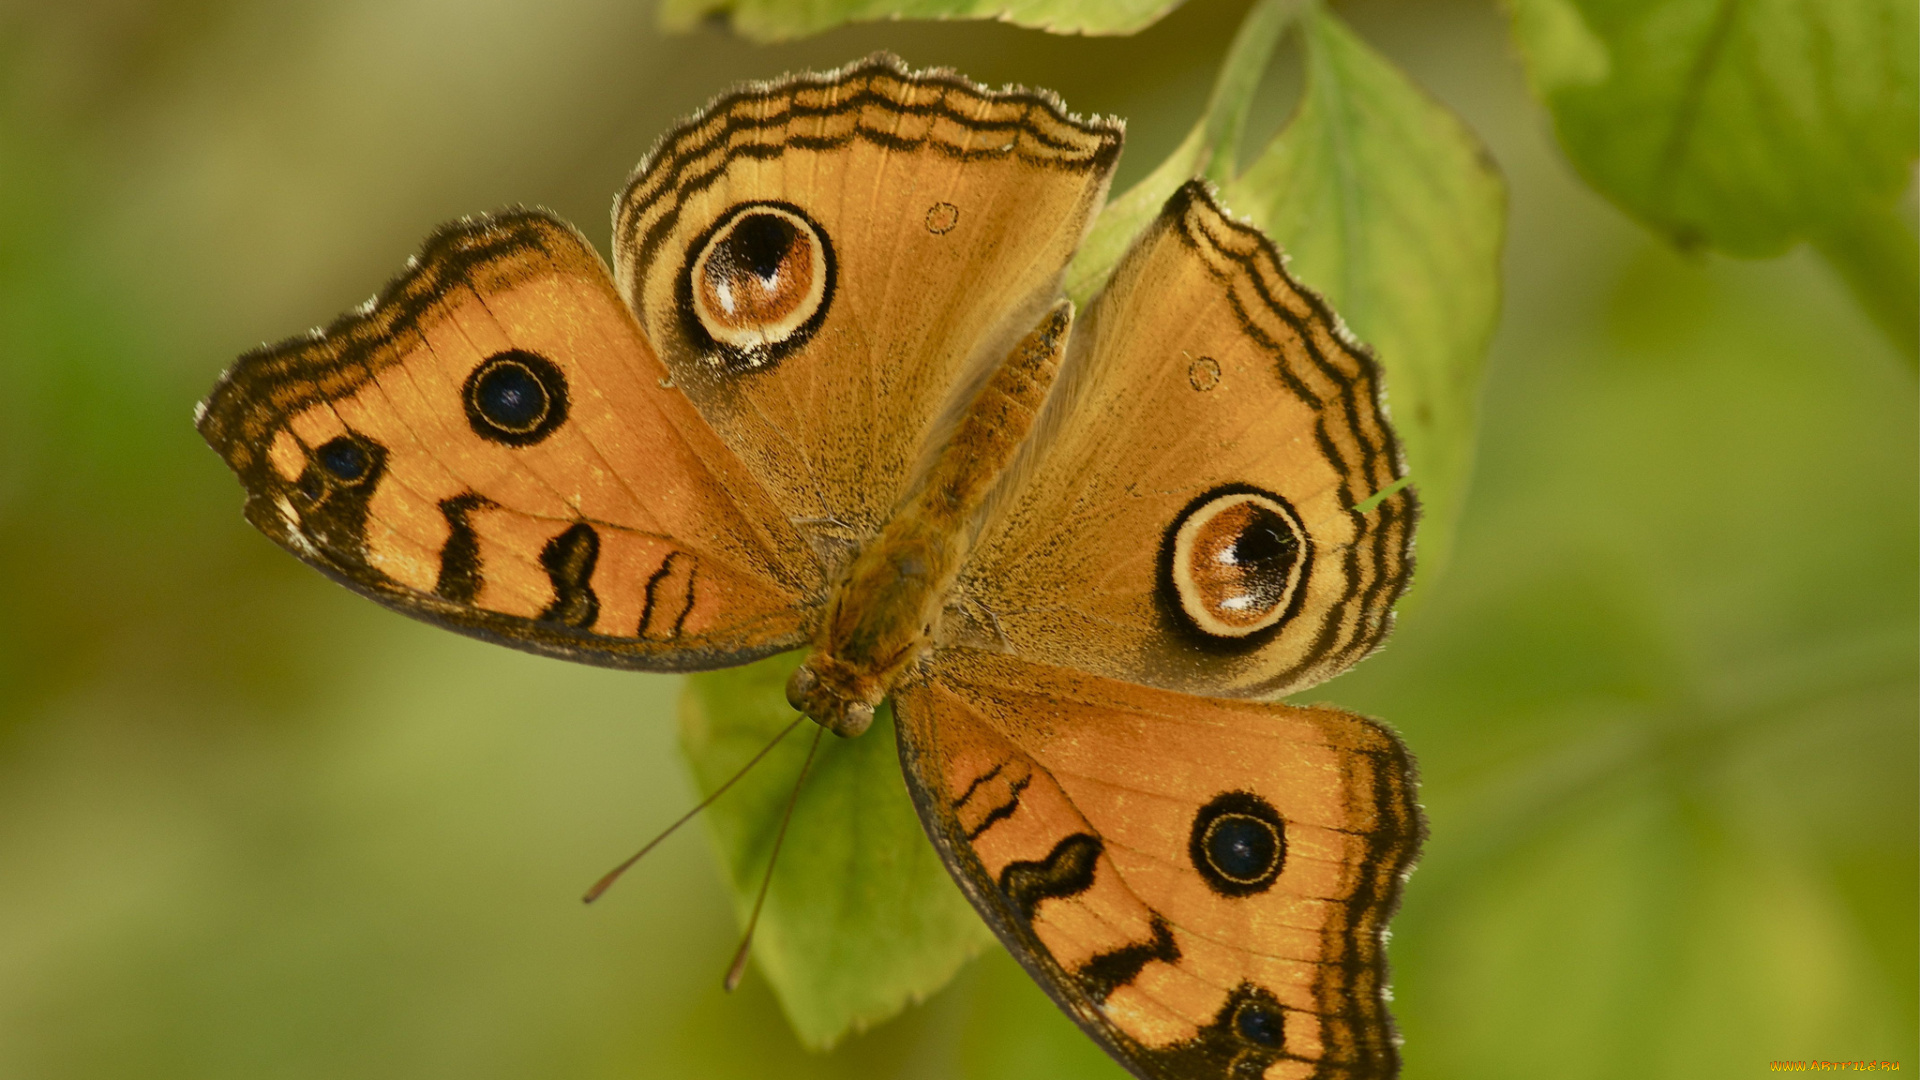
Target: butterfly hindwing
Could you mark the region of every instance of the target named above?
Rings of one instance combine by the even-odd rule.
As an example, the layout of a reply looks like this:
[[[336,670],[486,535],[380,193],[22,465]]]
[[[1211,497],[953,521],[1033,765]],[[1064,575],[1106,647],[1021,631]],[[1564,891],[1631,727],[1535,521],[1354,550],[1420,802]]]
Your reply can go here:
[[[1410,759],[1394,737],[1372,721],[1330,709],[1198,698],[969,650],[947,650],[894,698],[903,764],[923,823],[966,893],[1005,942],[1070,1015],[1140,1075],[1160,1080],[1263,1077],[1378,1078],[1394,1075],[1398,1056],[1385,1003],[1384,929],[1422,836]]]
[[[287,548],[339,581],[409,614],[533,651],[617,666],[672,669],[741,662],[803,641],[824,591],[813,555],[668,378],[615,291],[603,262],[573,229],[540,212],[518,211],[447,225],[379,297],[326,330],[255,351],[237,361],[202,407],[200,431],[243,480],[249,520]]]
[[[1320,300],[1288,277],[1274,245],[1255,229],[1231,219],[1197,180],[1177,192],[1132,248],[1077,326],[1069,358],[1025,457],[1003,489],[958,588],[988,641],[1019,656],[1201,694],[1272,695],[1319,683],[1356,661],[1385,637],[1392,604],[1410,578],[1414,497],[1403,487],[1363,513],[1358,507],[1405,475],[1373,362]]]
[[[828,75],[806,75],[732,92],[661,141],[615,208],[615,267],[623,291],[677,381],[793,519],[821,542],[847,549],[869,537],[891,513],[955,397],[1030,328],[1056,295],[1061,274],[1103,198],[1122,137],[1117,121],[1074,119],[1049,93],[987,90],[948,72],[910,72],[892,58],[875,58]]]

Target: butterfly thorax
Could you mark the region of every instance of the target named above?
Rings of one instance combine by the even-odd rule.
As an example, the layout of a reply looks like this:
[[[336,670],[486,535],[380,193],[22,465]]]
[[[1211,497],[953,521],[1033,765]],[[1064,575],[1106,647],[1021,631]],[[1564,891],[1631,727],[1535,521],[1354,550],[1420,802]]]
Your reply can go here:
[[[934,462],[881,532],[859,552],[832,594],[812,653],[788,683],[790,704],[844,738],[859,735],[870,725],[874,709],[932,646],[943,609],[968,552],[967,522],[974,516],[1026,436],[1056,376],[1072,319],[1072,305],[1062,301],[1015,347],[970,402]]]

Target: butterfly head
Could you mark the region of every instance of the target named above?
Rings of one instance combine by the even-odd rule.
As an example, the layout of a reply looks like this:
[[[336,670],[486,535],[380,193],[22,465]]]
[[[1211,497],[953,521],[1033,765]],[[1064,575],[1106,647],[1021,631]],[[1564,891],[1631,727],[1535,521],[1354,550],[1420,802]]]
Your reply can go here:
[[[849,738],[863,734],[873,722],[874,710],[884,692],[871,675],[824,652],[816,652],[792,673],[786,689],[788,701],[794,708],[837,735]]]

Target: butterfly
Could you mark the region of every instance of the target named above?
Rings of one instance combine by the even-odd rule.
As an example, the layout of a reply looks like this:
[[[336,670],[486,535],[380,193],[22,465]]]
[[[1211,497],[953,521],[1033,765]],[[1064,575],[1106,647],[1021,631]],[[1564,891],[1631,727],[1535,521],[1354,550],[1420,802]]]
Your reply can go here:
[[[612,272],[581,234],[546,212],[516,209],[442,226],[380,295],[326,328],[242,355],[201,406],[196,425],[246,488],[246,517],[271,538],[333,579],[409,616],[538,654],[656,672],[711,669],[805,647],[788,699],[829,731],[857,737],[890,698],[907,786],[933,845],[970,901],[1053,1000],[1139,1077],[1388,1077],[1398,1072],[1397,1040],[1386,1006],[1384,931],[1423,835],[1411,758],[1387,728],[1349,712],[1263,701],[1334,676],[1380,644],[1410,573],[1415,505],[1372,359],[1259,231],[1234,219],[1199,180],[1176,190],[1082,312],[1059,297],[1064,270],[1105,199],[1123,125],[1071,115],[1049,92],[986,87],[880,55],[836,71],[735,88],[661,138],[616,201]]]

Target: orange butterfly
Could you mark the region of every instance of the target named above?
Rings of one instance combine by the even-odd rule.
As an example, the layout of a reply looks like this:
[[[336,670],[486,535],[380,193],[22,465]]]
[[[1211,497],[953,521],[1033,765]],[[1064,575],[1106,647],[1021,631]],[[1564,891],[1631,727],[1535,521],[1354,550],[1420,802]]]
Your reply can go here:
[[[805,646],[788,698],[828,730],[855,737],[891,697],[908,785],[928,834],[969,899],[1055,1001],[1140,1077],[1387,1077],[1399,1064],[1384,991],[1383,931],[1423,835],[1409,755],[1384,727],[1349,713],[1256,701],[1326,680],[1379,644],[1410,573],[1415,501],[1380,400],[1376,366],[1259,232],[1230,218],[1199,181],[1175,193],[1080,317],[1058,296],[1063,271],[1105,197],[1122,126],[1074,117],[1046,92],[988,91],[947,72],[912,72],[886,58],[733,91],[662,139],[618,200],[613,274],[574,229],[539,211],[513,211],[444,226],[379,298],[325,330],[242,356],[203,405],[198,428],[241,478],[251,522],[321,572],[401,612],[514,647],[591,663],[654,670],[711,669]]]

